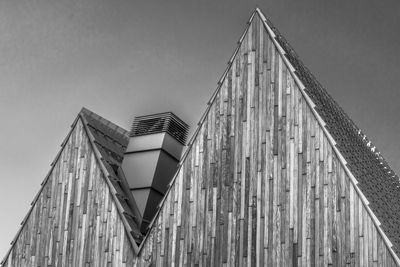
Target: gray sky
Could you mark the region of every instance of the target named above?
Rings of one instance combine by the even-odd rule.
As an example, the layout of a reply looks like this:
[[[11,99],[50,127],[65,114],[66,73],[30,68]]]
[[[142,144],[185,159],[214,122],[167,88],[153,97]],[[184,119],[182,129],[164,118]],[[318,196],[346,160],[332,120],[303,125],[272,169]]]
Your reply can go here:
[[[396,137],[400,130],[400,66],[400,33],[400,0],[323,0],[217,1],[213,0],[191,1],[77,0],[2,0],[0,4],[0,169],[0,213],[0,259],[4,255],[44,178],[71,125],[82,105],[129,130],[133,116],[172,110],[194,128],[216,86],[216,82],[222,74],[250,15],[256,6],[260,7],[294,47],[304,62],[350,116],[375,144],[398,174],[400,169],[400,144]]]

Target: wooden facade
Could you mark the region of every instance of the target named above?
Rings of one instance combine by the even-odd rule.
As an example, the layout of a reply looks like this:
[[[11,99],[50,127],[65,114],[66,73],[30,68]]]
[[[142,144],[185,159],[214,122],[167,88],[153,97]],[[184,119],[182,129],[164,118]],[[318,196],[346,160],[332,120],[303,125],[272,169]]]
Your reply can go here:
[[[44,183],[41,191],[35,199],[31,210],[28,214],[7,258],[2,266],[111,266],[132,266],[135,255],[131,243],[128,239],[125,229],[109,190],[105,178],[81,120],[77,119],[58,156],[52,169]]]
[[[112,197],[82,122],[77,120],[14,244],[3,266],[242,266],[397,266],[397,260],[352,177],[350,177],[343,160],[333,145],[333,141],[298,82],[280,49],[271,37],[259,15],[255,12],[212,98],[165,197],[147,235],[136,254]]]
[[[146,266],[149,262],[160,266],[298,266],[396,266],[396,262],[373,221],[330,141],[296,81],[258,15],[256,13],[231,62],[227,72],[221,81],[221,85],[211,102],[197,134],[156,220],[140,252],[139,265]]]

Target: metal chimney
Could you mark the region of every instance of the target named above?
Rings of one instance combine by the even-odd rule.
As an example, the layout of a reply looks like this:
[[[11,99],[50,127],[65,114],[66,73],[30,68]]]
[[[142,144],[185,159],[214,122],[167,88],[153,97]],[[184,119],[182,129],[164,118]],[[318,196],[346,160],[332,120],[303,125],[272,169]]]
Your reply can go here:
[[[176,172],[183,148],[184,148],[188,131],[188,125],[171,112],[135,117],[131,130],[129,143],[125,153],[122,165],[122,169],[125,177],[129,185],[130,190],[136,202],[142,217],[141,230],[143,234],[147,231],[147,227],[156,213],[158,205],[167,191],[167,186]]]

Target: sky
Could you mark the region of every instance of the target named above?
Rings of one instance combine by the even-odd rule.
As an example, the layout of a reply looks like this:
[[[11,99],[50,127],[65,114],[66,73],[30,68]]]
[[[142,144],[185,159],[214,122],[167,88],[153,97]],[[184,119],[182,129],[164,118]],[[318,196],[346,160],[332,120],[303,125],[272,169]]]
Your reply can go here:
[[[167,111],[172,111],[188,123],[193,131],[216,87],[216,83],[222,74],[251,13],[258,6],[292,45],[302,60],[339,104],[378,148],[396,172],[400,173],[400,143],[397,138],[400,131],[400,33],[400,0],[305,0],[301,1],[289,0],[250,1],[240,0],[160,0],[156,1],[116,0],[2,0],[0,4],[0,210],[0,260],[4,256],[47,172],[74,120],[83,106],[129,130],[134,116]]]

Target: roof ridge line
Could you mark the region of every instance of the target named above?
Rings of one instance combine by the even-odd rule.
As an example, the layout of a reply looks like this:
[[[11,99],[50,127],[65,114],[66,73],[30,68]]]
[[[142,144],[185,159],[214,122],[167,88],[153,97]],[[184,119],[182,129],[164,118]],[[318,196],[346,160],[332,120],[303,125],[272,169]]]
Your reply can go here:
[[[294,49],[289,43],[284,36],[280,35],[279,38],[284,40],[286,46],[290,49],[290,53],[294,54],[299,62],[301,62],[303,68],[305,68],[307,72],[319,86],[322,91],[324,91],[325,95],[330,99],[341,112],[343,116],[344,116],[354,129],[355,129],[363,134],[358,136],[362,138],[368,137],[363,133],[362,133],[361,128],[354,123],[354,122],[336,101],[327,91],[323,85],[318,81],[314,75],[300,59],[300,58]],[[274,29],[279,32],[273,24],[264,14],[259,8],[255,9],[262,18],[271,29],[274,34],[274,37],[277,38],[278,37],[275,33]],[[393,173],[392,177],[397,177],[400,183],[400,179],[396,173],[387,163],[387,162],[381,154],[379,160],[382,164],[386,164],[389,169],[391,173]],[[283,54],[287,54],[285,50],[280,44],[278,41],[280,50],[282,48]],[[367,140],[371,142],[370,144],[376,148],[377,147],[373,145],[372,141],[367,138]],[[376,151],[371,151],[374,152]]]
[[[266,24],[267,19],[260,9],[256,7],[256,11],[263,23],[274,44],[281,55],[283,61],[288,68],[298,86],[301,93],[302,94],[321,127],[332,147],[332,149],[338,157],[338,158],[354,187],[368,213],[371,217],[372,221],[375,225],[379,233],[380,233],[385,244],[388,248],[395,261],[400,265],[400,259],[394,251],[392,242],[390,240],[380,227],[381,223],[372,210],[369,206],[369,202],[368,200],[358,186],[358,181],[352,173],[347,166],[347,162],[342,154],[336,146],[336,142],[332,136],[326,128],[326,124],[322,118],[319,114],[315,109],[315,104],[305,91],[304,92],[305,87],[295,72],[295,68],[285,56],[287,54],[276,39],[276,35],[267,23]],[[353,123],[357,130],[359,128]]]
[[[195,140],[198,135],[214,101],[222,86],[222,81],[225,79],[228,72],[232,65],[233,61],[236,56],[247,33],[250,25],[258,9],[255,9],[252,13],[250,17],[247,21],[245,29],[241,35],[237,43],[237,46],[234,51],[227,64],[228,64],[224,72],[220,78],[217,83],[217,87],[210,99],[207,103],[206,109],[202,116],[201,116],[196,129],[189,141],[187,147],[180,160],[178,164],[178,168],[171,181],[168,185],[168,189],[160,203],[158,205],[158,209],[152,220],[148,226],[148,231],[141,243],[139,247],[139,254],[141,250],[151,231],[150,231],[156,219],[157,219],[167,197],[168,196],[172,186],[177,178],[183,162],[184,162],[193,146]]]

